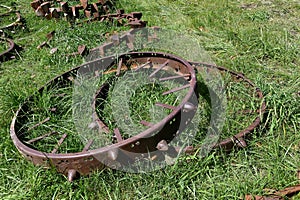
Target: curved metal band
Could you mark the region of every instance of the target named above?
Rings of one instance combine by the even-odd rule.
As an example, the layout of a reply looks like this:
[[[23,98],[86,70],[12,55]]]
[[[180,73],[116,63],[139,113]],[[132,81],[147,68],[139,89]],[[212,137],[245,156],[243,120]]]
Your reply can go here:
[[[13,40],[6,38],[0,38],[0,40],[1,40],[8,43],[9,44],[9,48],[3,52],[0,53],[0,61],[4,62],[5,61],[9,60],[10,59],[10,55],[11,56],[13,51],[16,47],[15,42],[14,44]]]
[[[242,79],[243,81],[248,83],[251,87],[256,89],[255,90],[256,94],[259,99],[262,100],[260,107],[258,110],[258,115],[254,120],[248,127],[231,137],[223,140],[217,143],[214,147],[215,148],[221,148],[228,151],[232,149],[235,145],[240,146],[246,146],[244,139],[248,138],[253,131],[260,125],[262,118],[266,111],[266,102],[265,102],[263,93],[260,88],[256,87],[254,83],[249,79],[245,77],[242,73],[235,72],[224,67],[213,65],[207,63],[195,62],[191,62],[189,63],[195,67],[195,69],[196,69],[200,67],[205,67],[219,70],[220,71],[228,72],[229,73],[237,78]]]

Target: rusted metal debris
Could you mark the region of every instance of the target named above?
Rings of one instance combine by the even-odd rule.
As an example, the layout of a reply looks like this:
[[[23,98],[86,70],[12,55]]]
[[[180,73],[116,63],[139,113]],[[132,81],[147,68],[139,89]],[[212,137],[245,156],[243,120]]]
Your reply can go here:
[[[8,9],[8,11],[4,13],[2,13],[1,12],[0,17],[3,16],[11,15],[11,13],[15,13],[17,19],[15,20],[17,21],[15,21],[10,24],[6,25],[2,27],[0,27],[0,30],[9,29],[10,29],[17,26],[24,26],[24,20],[21,15],[19,11],[13,11],[15,10],[11,8],[11,7],[3,5],[0,5],[0,7],[3,7]]]
[[[245,200],[283,200],[287,198],[287,197],[291,197],[299,193],[300,191],[300,185],[296,185],[294,186],[285,188],[285,189],[275,192],[269,195],[263,196],[257,196],[247,195],[245,196]]]
[[[8,9],[8,11],[0,14],[0,17],[4,16],[11,15],[11,13],[15,13],[17,18],[16,21],[2,27],[0,27],[0,31],[2,34],[2,36],[0,38],[1,42],[4,42],[8,44],[8,49],[2,52],[0,52],[0,62],[3,62],[14,58],[18,51],[22,49],[21,47],[15,44],[13,40],[7,37],[4,30],[6,29],[10,29],[9,30],[17,26],[24,26],[24,20],[21,15],[19,11],[16,11],[12,8],[8,6],[2,5],[0,5],[0,7],[4,7],[4,8]]]
[[[134,34],[138,32],[143,31],[143,29],[137,28],[131,28],[126,34],[120,35],[115,34],[111,36],[110,41],[98,47],[91,49],[89,53],[95,57],[104,57],[109,55],[108,49],[109,50],[112,48],[121,44],[125,44],[131,51],[133,51],[135,47],[135,41]],[[146,40],[146,41],[150,42],[153,41],[154,38],[157,38],[156,34],[160,29],[161,28],[154,26],[156,27],[150,27],[147,29],[152,30],[153,33],[151,34],[145,34]]]
[[[142,13],[138,12],[134,12],[127,14],[122,10],[118,10],[117,13],[113,14],[110,13],[110,9],[112,6],[112,2],[108,0],[100,0],[95,3],[89,3],[88,0],[81,0],[79,5],[69,6],[68,2],[63,1],[59,1],[60,7],[57,8],[53,7],[52,1],[34,0],[36,1],[31,2],[31,6],[35,11],[36,15],[40,17],[44,17],[48,19],[55,18],[65,17],[69,21],[74,21],[75,19],[79,19],[83,17],[83,16],[87,18],[86,22],[97,21],[111,21],[115,20],[120,25],[130,26],[132,28],[140,28],[146,26],[147,22],[141,20]]]
[[[92,49],[89,53],[96,53],[98,59],[90,62],[88,66],[92,66],[87,71],[94,72],[96,78],[102,69],[97,67],[102,63],[109,59],[117,68],[104,73],[115,73],[116,77],[121,75],[124,71],[128,70],[128,65],[131,70],[137,70],[144,67],[153,67],[153,63],[158,64],[150,76],[154,76],[157,71],[162,70],[166,65],[178,72],[176,76],[168,77],[163,79],[175,79],[180,78],[188,80],[188,84],[182,87],[189,88],[184,102],[177,107],[157,102],[155,105],[171,110],[171,114],[169,114],[166,121],[155,124],[142,120],[140,123],[146,127],[146,130],[131,138],[123,138],[121,131],[117,128],[111,131],[95,111],[98,104],[98,99],[105,99],[110,85],[106,83],[101,86],[95,95],[94,100],[92,105],[94,122],[86,128],[96,129],[105,134],[113,133],[115,139],[111,145],[91,150],[88,148],[94,141],[89,141],[81,152],[61,154],[59,151],[60,146],[68,136],[65,133],[59,140],[55,149],[51,152],[41,152],[31,148],[25,141],[24,143],[19,135],[24,133],[18,129],[23,126],[18,119],[26,113],[27,106],[30,102],[30,98],[20,107],[13,119],[10,130],[13,141],[18,150],[28,159],[37,165],[42,165],[48,167],[55,167],[57,171],[67,176],[69,181],[80,175],[86,175],[97,169],[103,169],[107,164],[112,162],[119,165],[125,162],[134,162],[135,158],[131,153],[140,153],[159,152],[161,153],[151,155],[151,159],[154,160],[161,158],[163,153],[167,152],[173,155],[180,151],[180,147],[174,147],[167,144],[184,129],[178,129],[181,113],[185,113],[189,119],[186,124],[193,118],[197,105],[197,96],[193,96],[196,85],[196,76],[194,70],[199,70],[204,67],[226,72],[239,79],[248,83],[249,86],[256,91],[257,98],[262,100],[257,117],[248,127],[233,136],[218,143],[213,147],[229,150],[236,146],[245,147],[246,145],[245,139],[249,137],[254,129],[260,124],[262,116],[266,109],[266,105],[263,99],[263,92],[241,73],[234,72],[223,67],[197,62],[189,62],[169,54],[152,52],[134,52],[127,54],[120,55],[117,60],[112,56],[106,57],[106,50],[121,43],[125,43],[128,47],[133,49],[134,45],[134,39],[133,34],[139,29],[133,29],[124,35],[118,36],[113,36],[110,43],[105,44],[98,48]],[[74,81],[73,75],[83,66],[79,66],[55,78],[45,86],[39,89],[39,92],[43,92],[44,88],[53,84],[60,84],[60,81]],[[195,153],[197,147],[188,146],[184,148],[184,152],[189,153]],[[155,32],[160,29],[155,26],[153,34],[146,34],[149,41],[157,37]],[[39,140],[55,133],[47,133],[37,138],[30,138],[31,141]],[[175,88],[165,93],[172,93],[183,88]],[[151,137],[147,137],[155,132],[158,127],[163,128]],[[130,62],[136,62],[141,64],[134,67]],[[168,122],[175,120],[172,124]]]
[[[49,32],[46,36],[47,39],[37,46],[37,49],[41,49],[45,47],[50,47],[48,43],[51,39],[52,40],[55,34],[55,31],[50,31],[52,32]]]
[[[44,41],[36,47],[38,48],[36,49],[41,49],[45,47],[49,47],[48,43],[46,42],[48,41]]]
[[[71,56],[75,56],[79,55],[82,56],[86,56],[89,52],[89,48],[88,50],[87,46],[83,45],[79,45],[78,47],[78,51],[76,52],[74,52],[70,54],[65,55],[68,57]]]
[[[20,47],[14,43],[14,41],[8,38],[4,38],[0,37],[0,41],[7,43],[9,47],[8,49],[2,52],[0,52],[0,62],[2,62],[15,58],[15,52],[22,49],[20,48],[22,47]]]

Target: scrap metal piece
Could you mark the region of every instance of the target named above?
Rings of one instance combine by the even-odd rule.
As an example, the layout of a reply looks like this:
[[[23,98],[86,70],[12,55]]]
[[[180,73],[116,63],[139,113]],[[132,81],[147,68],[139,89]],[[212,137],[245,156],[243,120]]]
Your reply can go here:
[[[283,200],[287,198],[287,197],[289,198],[295,195],[300,192],[300,185],[296,185],[294,186],[288,187],[282,190],[280,190],[269,195],[261,196],[257,196],[247,195],[245,196],[245,200]]]
[[[51,40],[54,36],[55,35],[55,31],[52,31],[48,33],[47,34],[46,36],[47,40]]]
[[[172,110],[173,110],[177,107],[169,105],[161,103],[157,103],[159,102],[155,103],[156,106],[158,106]]]
[[[62,11],[62,12],[67,13],[71,10],[70,9],[67,2],[60,2],[61,7]]]
[[[167,142],[165,140],[161,140],[157,145],[156,148],[161,151],[168,151],[169,147]]]
[[[119,61],[117,69],[116,76],[119,76],[120,75],[123,62],[123,61],[122,57]]]
[[[80,0],[80,4],[69,7],[68,2],[64,1],[59,1],[61,8],[52,8],[50,2],[50,1],[43,2],[42,0],[36,0],[31,2],[31,6],[35,11],[36,15],[41,17],[45,17],[48,19],[55,18],[59,18],[61,11],[65,17],[69,21],[74,22],[74,20],[80,18],[80,9],[88,19],[84,22],[99,21],[111,21],[116,20],[120,25],[124,25],[124,19],[127,23],[126,22],[125,26],[129,26],[133,28],[141,28],[146,26],[147,22],[141,20],[142,14],[141,12],[134,12],[127,14],[125,14],[124,10],[117,10],[117,13],[113,14],[110,14],[110,1],[105,0],[90,4],[89,5],[88,0]]]
[[[60,16],[58,9],[54,8],[50,8],[49,10],[51,15],[51,18],[59,18]]]
[[[121,135],[120,130],[117,128],[115,128],[114,131],[114,136],[117,140],[117,142],[119,142],[123,141],[123,139]]]
[[[35,14],[39,17],[41,17],[45,16],[45,12],[43,8],[40,6],[35,10]]]
[[[17,17],[16,21],[11,23],[11,24],[3,26],[4,27],[0,27],[0,30],[13,28],[14,27],[24,25],[24,21],[19,11],[15,11],[16,17]]]
[[[93,143],[95,141],[92,139],[88,141],[88,142],[83,149],[82,152],[87,152]]]
[[[79,174],[76,170],[72,169],[69,169],[68,172],[68,181],[71,182],[77,177],[79,176]]]
[[[55,31],[52,31],[48,33],[47,34],[46,36],[47,40],[42,42],[41,44],[37,46],[37,49],[40,49],[46,47],[50,47],[48,43],[54,36],[55,35]],[[52,51],[53,50],[53,54],[54,53],[58,50],[54,48],[54,49],[50,50]],[[52,54],[51,51],[50,53]]]
[[[245,200],[284,200],[284,198],[279,196],[267,196],[269,197],[265,196],[259,196],[255,195],[257,196],[247,195],[245,196]]]
[[[8,49],[2,52],[0,52],[0,62],[2,62],[12,59],[14,54],[14,51],[21,49],[21,48],[14,43],[14,41],[8,38],[4,38],[0,37],[0,41],[3,41],[9,45]]]
[[[141,120],[140,123],[141,124],[145,126],[151,127],[152,125],[153,127],[153,124],[147,121],[143,120]]]
[[[35,10],[41,5],[41,1],[40,0],[36,0],[30,3],[32,8]]]
[[[80,2],[83,7],[83,9],[87,9],[88,5],[88,0],[80,0]]]
[[[49,47],[49,43],[48,45],[47,41],[42,42],[39,46],[38,44],[37,49],[40,49],[45,47]]]
[[[43,10],[45,14],[47,14],[51,11],[49,11],[50,7],[50,3],[49,2],[45,2],[40,5],[40,6]]]
[[[126,26],[130,26],[132,28],[141,28],[146,27],[147,23],[146,21],[138,20],[135,20],[131,21],[124,25]]]
[[[135,68],[135,71],[137,71],[149,65],[150,66],[152,66],[152,62],[149,58],[149,60],[147,60],[147,62]]]
[[[84,45],[79,45],[78,47],[78,51],[79,55],[83,56],[87,55],[88,51],[87,47]]]
[[[58,151],[58,149],[64,141],[68,135],[67,134],[63,134],[63,135],[59,141],[58,140],[57,146],[53,149],[51,153],[54,154]]]
[[[156,73],[157,75],[157,72],[163,69],[169,62],[168,59],[166,62],[159,66],[161,67],[158,68],[153,72],[149,75],[149,78],[152,78]]]
[[[79,51],[68,54],[65,55],[67,56],[79,56],[77,55],[83,56],[87,55],[89,52],[88,47],[87,49],[86,45],[80,45],[78,46],[78,50]]]

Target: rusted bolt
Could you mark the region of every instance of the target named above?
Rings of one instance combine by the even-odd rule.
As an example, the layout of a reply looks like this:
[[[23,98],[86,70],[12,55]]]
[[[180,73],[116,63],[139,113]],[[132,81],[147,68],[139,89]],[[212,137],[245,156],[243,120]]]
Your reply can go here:
[[[79,176],[79,174],[76,170],[72,169],[69,169],[68,172],[68,181],[72,182],[73,180]]]
[[[161,151],[166,151],[170,148],[169,147],[166,141],[165,140],[161,140],[157,145],[156,148]]]
[[[192,111],[196,109],[196,106],[189,102],[188,102],[183,105],[183,109],[187,112],[188,112]]]
[[[116,160],[118,156],[118,151],[120,150],[116,149],[112,149],[110,150],[109,150],[107,154],[108,154],[108,158],[115,161]]]

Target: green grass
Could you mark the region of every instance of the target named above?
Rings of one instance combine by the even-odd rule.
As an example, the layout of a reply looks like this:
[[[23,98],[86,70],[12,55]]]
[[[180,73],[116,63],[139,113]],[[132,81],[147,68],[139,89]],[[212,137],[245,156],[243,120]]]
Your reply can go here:
[[[7,41],[1,41],[0,51],[2,52],[7,50],[9,47],[6,42]]]
[[[299,183],[295,173],[299,169],[300,153],[300,105],[299,87],[300,79],[300,5],[298,1],[279,0],[265,1],[252,0],[236,1],[221,0],[217,2],[212,0],[172,1],[165,0],[157,1],[136,1],[120,0],[116,2],[116,8],[123,8],[127,11],[142,11],[144,20],[148,21],[149,26],[159,26],[188,34],[194,39],[207,51],[215,63],[243,73],[264,91],[268,111],[264,122],[254,133],[252,139],[247,141],[249,147],[227,153],[220,151],[213,151],[205,158],[194,156],[183,156],[173,165],[151,173],[133,174],[107,169],[95,172],[88,177],[83,177],[71,183],[63,176],[51,169],[47,170],[37,167],[24,159],[14,146],[9,135],[9,127],[15,111],[25,99],[52,78],[84,62],[81,57],[66,57],[65,54],[77,51],[77,46],[84,43],[91,49],[106,40],[106,34],[129,29],[122,27],[118,27],[113,24],[96,22],[71,26],[64,20],[48,20],[36,17],[27,0],[0,2],[0,4],[10,5],[14,3],[26,21],[26,28],[17,27],[12,30],[4,30],[13,40],[24,49],[16,59],[1,63],[0,74],[0,139],[0,199],[205,199],[241,199],[246,194],[264,194],[263,188],[282,189]],[[31,124],[24,124],[28,128],[52,114],[50,126],[41,126],[35,132],[57,129],[62,132],[76,135],[70,116],[67,100],[50,93],[42,94],[33,106],[42,110],[34,110],[30,116]],[[239,99],[228,103],[228,123],[224,128],[226,134],[231,135],[248,123],[249,116],[233,115],[240,107],[250,109],[248,102],[257,103],[251,99],[253,92],[237,92],[235,87],[244,88],[242,83],[238,85],[232,84],[228,88],[233,99]],[[46,33],[56,30],[55,37],[49,42],[50,48],[36,49],[38,45],[46,40]],[[45,108],[59,105],[64,112],[57,117]],[[65,148],[71,151],[83,147],[72,139]],[[0,27],[9,23],[15,16],[8,16],[0,19]],[[209,110],[204,110],[202,114],[207,117],[199,120],[203,125],[208,125]],[[59,48],[56,53],[50,55],[50,49],[55,47]],[[145,89],[145,94],[134,98],[145,98],[149,95]],[[206,133],[206,126],[201,126],[201,132]],[[203,107],[207,109],[207,104],[203,98]],[[0,49],[5,48],[1,42]],[[201,136],[197,142],[201,143]],[[0,12],[6,11],[1,8]]]

